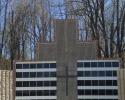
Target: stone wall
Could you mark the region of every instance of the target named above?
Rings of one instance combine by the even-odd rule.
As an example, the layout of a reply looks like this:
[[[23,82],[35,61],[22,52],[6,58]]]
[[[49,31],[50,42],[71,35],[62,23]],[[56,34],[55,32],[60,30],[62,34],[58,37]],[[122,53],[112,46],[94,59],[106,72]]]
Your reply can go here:
[[[0,100],[13,100],[13,72],[9,70],[0,70]]]
[[[125,100],[125,68],[121,68],[120,70],[119,68],[118,75],[118,88],[119,100]]]

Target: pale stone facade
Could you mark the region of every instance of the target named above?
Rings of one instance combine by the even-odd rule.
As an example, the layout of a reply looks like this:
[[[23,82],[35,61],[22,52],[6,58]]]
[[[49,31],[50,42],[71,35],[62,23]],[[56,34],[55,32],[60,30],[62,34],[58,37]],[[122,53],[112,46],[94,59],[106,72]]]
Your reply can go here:
[[[0,70],[0,100],[13,100],[13,77],[12,79],[13,75],[13,72],[9,70]]]
[[[123,54],[123,61],[121,69],[118,71],[118,85],[119,91],[118,92],[119,96],[119,100],[125,100],[125,51]]]
[[[118,82],[119,94],[118,92],[119,96],[119,100],[125,100],[125,69],[123,68],[119,70],[118,73]]]

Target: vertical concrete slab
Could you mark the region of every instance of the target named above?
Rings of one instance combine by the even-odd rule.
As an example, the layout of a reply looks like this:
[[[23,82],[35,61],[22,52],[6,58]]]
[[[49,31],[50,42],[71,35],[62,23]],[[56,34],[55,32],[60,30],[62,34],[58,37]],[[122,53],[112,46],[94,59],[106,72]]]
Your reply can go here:
[[[77,99],[76,80],[76,68],[75,64],[76,58],[75,54],[76,50],[75,52],[76,36],[76,21],[72,20],[65,20],[59,21],[61,20],[56,20],[55,23],[55,29],[56,39],[57,55],[57,76],[58,78],[57,85],[58,83],[57,88],[58,88],[57,92],[57,96],[58,100],[64,100],[65,97],[65,100],[69,100],[69,97],[71,100],[75,100]]]

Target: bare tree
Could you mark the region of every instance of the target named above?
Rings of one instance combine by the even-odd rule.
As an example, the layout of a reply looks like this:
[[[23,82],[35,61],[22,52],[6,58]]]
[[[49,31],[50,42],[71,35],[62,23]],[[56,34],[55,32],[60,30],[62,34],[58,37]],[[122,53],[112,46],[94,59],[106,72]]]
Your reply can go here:
[[[4,38],[6,30],[6,22],[7,18],[6,20],[7,16],[8,4],[8,0],[6,0],[5,3],[4,18],[4,23],[2,33],[2,37],[1,41],[2,39],[1,43],[0,56],[1,59],[2,55],[4,44]],[[0,12],[1,14],[1,9],[3,8],[0,8]],[[0,4],[1,6],[1,2],[0,0]]]
[[[125,1],[123,0],[109,0],[111,1],[105,0],[67,0],[68,7],[70,7],[68,10],[67,15],[72,16],[73,16],[76,18],[81,18],[85,19],[83,21],[84,24],[86,22],[85,26],[88,27],[84,30],[87,31],[82,33],[85,34],[87,33],[88,39],[95,40],[97,41],[98,53],[98,57],[121,57],[124,47],[125,49],[124,45],[125,39],[124,40],[125,28],[125,17],[124,19],[125,13]],[[83,36],[85,35],[80,35]],[[89,29],[89,33],[88,31]],[[88,35],[89,34],[91,35]]]

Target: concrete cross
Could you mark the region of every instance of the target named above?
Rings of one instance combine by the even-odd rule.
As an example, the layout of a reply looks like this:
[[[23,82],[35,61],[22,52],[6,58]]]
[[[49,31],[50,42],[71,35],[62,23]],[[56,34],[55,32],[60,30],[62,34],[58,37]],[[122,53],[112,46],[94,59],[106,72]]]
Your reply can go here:
[[[90,59],[95,59],[96,57],[96,43],[94,42],[80,42],[78,39],[78,32],[77,23],[76,21],[72,19],[67,19],[69,20],[54,20],[55,34],[55,41],[51,43],[44,43],[42,42],[37,44],[37,52],[38,52],[37,56],[37,60],[48,61],[56,61],[57,63],[57,96],[58,100],[77,100],[76,96],[77,94],[77,65],[77,60]]]

